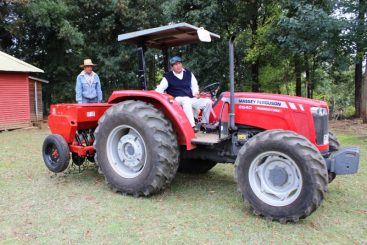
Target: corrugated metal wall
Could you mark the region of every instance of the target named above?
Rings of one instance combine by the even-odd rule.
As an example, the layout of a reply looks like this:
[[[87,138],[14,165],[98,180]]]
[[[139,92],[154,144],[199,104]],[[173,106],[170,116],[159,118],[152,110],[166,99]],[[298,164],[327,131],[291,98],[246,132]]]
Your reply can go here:
[[[31,122],[36,123],[43,120],[43,111],[42,92],[42,82],[38,81],[36,81],[30,78],[29,81],[29,86],[30,106],[30,110]],[[37,99],[37,112],[36,109],[36,97]],[[37,89],[37,96],[35,96],[35,92]]]
[[[0,130],[17,128],[26,127],[30,125],[30,120],[29,89],[28,74],[24,73],[8,73],[0,72]]]

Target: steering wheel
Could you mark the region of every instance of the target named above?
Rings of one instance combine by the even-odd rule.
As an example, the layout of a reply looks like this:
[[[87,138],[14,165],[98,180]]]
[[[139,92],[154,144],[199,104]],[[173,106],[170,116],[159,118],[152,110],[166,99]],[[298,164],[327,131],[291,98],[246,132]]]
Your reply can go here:
[[[200,90],[200,93],[210,93],[211,98],[214,100],[216,100],[216,96],[220,88],[220,84],[219,82],[216,82],[209,84]]]

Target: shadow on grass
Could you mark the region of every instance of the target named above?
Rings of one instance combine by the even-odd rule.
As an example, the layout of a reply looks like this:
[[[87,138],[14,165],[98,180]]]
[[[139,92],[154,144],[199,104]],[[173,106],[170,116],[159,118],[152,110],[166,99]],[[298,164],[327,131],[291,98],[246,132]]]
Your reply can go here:
[[[195,211],[201,208],[223,212],[229,212],[230,209],[235,214],[248,218],[253,221],[259,222],[263,224],[274,224],[269,220],[260,218],[254,214],[252,209],[248,203],[243,201],[241,194],[236,191],[236,185],[233,174],[234,169],[232,165],[219,164],[206,174],[190,174],[178,173],[171,183],[164,190],[149,197],[142,197],[136,198],[131,195],[127,195],[119,193],[113,193],[104,181],[104,176],[99,174],[96,168],[88,169],[81,172],[77,171],[69,172],[67,170],[65,174],[52,175],[51,182],[58,186],[62,186],[62,188],[80,188],[93,196],[97,191],[102,199],[108,197],[114,200],[138,202],[142,205],[159,206],[163,203],[168,206],[184,206],[189,210]],[[321,217],[325,210],[338,203],[341,207],[340,198],[344,199],[350,197],[351,193],[333,184],[326,196],[324,202],[318,212]],[[297,226],[310,222],[310,218],[299,222]],[[348,210],[348,208],[343,209]]]
[[[233,166],[231,165],[218,164],[215,168],[204,174],[186,174],[178,172],[173,180],[166,188],[166,189],[152,196],[153,199],[157,198],[160,199],[166,196],[182,196],[186,195],[199,197],[208,194],[226,195],[233,192],[236,196],[240,194],[236,192],[236,184],[233,175]],[[98,173],[97,167],[93,167],[81,171],[77,168],[68,168],[65,172],[58,174],[50,174],[50,178],[54,180],[57,184],[68,183],[69,187],[75,185],[75,187],[84,186],[93,186],[98,185],[99,187],[94,188],[103,188],[104,184],[107,187],[104,176]]]

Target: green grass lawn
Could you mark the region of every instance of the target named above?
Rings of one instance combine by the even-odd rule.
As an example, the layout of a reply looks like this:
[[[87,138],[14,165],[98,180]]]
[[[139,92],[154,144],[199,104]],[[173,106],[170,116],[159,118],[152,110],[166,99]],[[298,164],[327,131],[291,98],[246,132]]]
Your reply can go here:
[[[44,138],[49,134],[47,129],[28,129],[0,133],[0,244],[23,244],[27,243],[46,244],[130,244],[134,243],[153,244],[275,244],[285,243],[298,244],[367,244],[367,168],[366,163],[367,137],[355,135],[337,135],[343,146],[352,145],[360,146],[362,153],[359,173],[351,176],[338,176],[329,186],[329,190],[320,208],[309,217],[297,223],[280,224],[253,215],[248,204],[244,204],[241,197],[237,192],[233,176],[234,169],[232,165],[218,165],[207,174],[198,176],[178,174],[171,186],[162,193],[149,198],[137,198],[114,193],[107,187],[102,177],[92,168],[80,173],[54,175],[48,171],[42,160],[41,149]]]

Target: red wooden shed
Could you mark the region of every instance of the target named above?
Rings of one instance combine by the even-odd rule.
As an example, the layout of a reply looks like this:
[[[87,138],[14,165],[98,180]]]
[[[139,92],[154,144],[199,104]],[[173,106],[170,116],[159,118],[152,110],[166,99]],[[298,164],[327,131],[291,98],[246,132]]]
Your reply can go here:
[[[43,119],[42,102],[42,84],[48,83],[48,81],[36,78],[29,75],[31,73],[43,73],[44,71],[5,53],[0,51],[0,131],[2,130],[19,128],[31,126],[33,124],[37,124]]]

